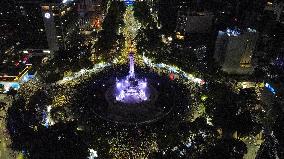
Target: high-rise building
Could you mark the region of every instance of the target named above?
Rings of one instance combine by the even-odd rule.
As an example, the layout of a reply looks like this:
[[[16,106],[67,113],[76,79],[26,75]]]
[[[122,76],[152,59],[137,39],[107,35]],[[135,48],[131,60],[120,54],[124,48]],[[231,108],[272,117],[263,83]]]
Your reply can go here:
[[[12,3],[13,2],[8,3],[8,1],[7,1],[3,0],[5,1],[0,1],[0,31],[1,29],[0,36],[0,55],[14,45],[14,44],[19,43],[20,40],[19,39],[17,35],[17,29],[15,28],[18,23],[17,19],[10,19],[10,17],[11,17],[17,13],[15,8]]]
[[[83,13],[88,14],[88,12],[97,12],[95,13],[100,14],[102,11],[102,0],[79,0],[78,5],[78,10],[79,12],[85,14]]]
[[[279,0],[277,0],[273,2],[268,1],[265,7],[265,11],[269,11],[273,12],[274,15],[275,13],[275,20],[279,22],[284,23],[284,2]]]
[[[71,34],[75,31],[78,25],[78,15],[76,9],[76,4],[71,0],[65,0],[61,1],[49,1],[41,4],[42,15],[44,20],[44,24],[49,48],[52,52],[61,49],[66,49],[69,47],[70,43],[70,38]]]
[[[212,26],[213,22],[213,14],[209,12],[200,12],[192,13],[188,10],[189,11],[178,11],[178,19],[177,26],[176,30],[179,32],[186,33],[184,34],[191,33],[210,33],[211,31]]]
[[[264,9],[266,0],[259,0],[255,1],[249,0],[237,0],[234,6],[235,11],[234,18],[238,25],[239,26],[243,28],[248,28],[248,27],[256,29],[254,28],[256,28]]]
[[[27,49],[25,48],[34,49],[43,49],[47,48],[47,44],[41,12],[40,5],[39,1],[33,0],[34,1],[20,0],[1,0],[0,5],[0,28],[1,32],[0,33],[0,53],[3,52],[10,51],[14,49]]]
[[[209,2],[207,2],[203,0],[181,0],[183,1],[179,1],[178,6],[177,18],[177,22],[176,31],[182,33],[182,34],[195,33],[210,33],[212,29],[213,19],[213,12],[210,10],[215,10],[208,7],[207,8]],[[214,6],[210,7],[214,9]]]
[[[79,0],[77,7],[78,12],[80,16],[79,25],[80,28],[84,30],[86,30],[91,29],[91,30],[95,29],[99,29],[101,26],[104,15],[104,8],[103,1],[101,0]]]
[[[219,62],[222,67],[222,71],[232,74],[250,74],[254,71],[252,60],[253,53],[256,45],[258,34],[256,30],[248,28],[247,30],[241,32],[240,30],[236,29],[234,30],[228,29],[225,31],[219,31],[216,42],[215,48],[215,52],[214,57],[217,62]]]
[[[23,27],[23,31],[25,35],[23,35],[25,47],[29,49],[45,49],[48,47],[44,27],[44,23],[41,14],[40,0],[17,0],[19,9],[21,15],[25,17],[26,21],[25,23],[22,23]]]

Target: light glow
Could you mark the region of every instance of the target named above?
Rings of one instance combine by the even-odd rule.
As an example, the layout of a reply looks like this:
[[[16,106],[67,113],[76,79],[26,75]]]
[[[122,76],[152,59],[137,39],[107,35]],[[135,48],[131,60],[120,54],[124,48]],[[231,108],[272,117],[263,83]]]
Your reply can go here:
[[[150,67],[154,69],[160,70],[164,70],[168,72],[169,73],[175,73],[175,75],[179,75],[178,76],[183,78],[189,81],[196,83],[200,85],[204,85],[206,82],[202,79],[194,77],[193,75],[185,72],[179,68],[175,66],[167,65],[163,63],[156,64],[152,62],[153,61],[145,56],[142,57],[145,64]]]
[[[127,103],[131,102],[138,103],[142,101],[146,101],[148,99],[146,93],[147,86],[147,82],[145,78],[145,80],[137,79],[135,78],[134,65],[134,57],[133,53],[130,53],[129,56],[129,75],[124,79],[120,81],[118,79],[116,82],[116,88],[117,92],[119,92],[116,96],[116,100],[119,101]]]
[[[276,94],[276,92],[274,88],[268,83],[265,83],[265,87],[271,92],[274,94]]]
[[[88,149],[89,151],[89,155],[88,159],[94,159],[98,157],[97,151],[96,151],[93,149]]]
[[[51,14],[47,12],[47,13],[44,14],[44,16],[46,19],[50,19],[51,15]]]

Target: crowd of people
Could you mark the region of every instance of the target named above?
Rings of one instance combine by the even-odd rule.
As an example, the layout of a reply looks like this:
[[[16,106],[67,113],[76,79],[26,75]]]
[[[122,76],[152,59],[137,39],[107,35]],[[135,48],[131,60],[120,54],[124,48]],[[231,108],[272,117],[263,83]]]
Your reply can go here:
[[[99,154],[106,157],[115,156],[119,156],[123,154],[122,148],[131,150],[131,147],[136,146],[137,148],[133,153],[148,155],[159,147],[156,142],[157,138],[152,135],[169,130],[167,127],[169,122],[178,122],[183,121],[190,110],[191,101],[190,97],[191,90],[179,81],[171,81],[168,76],[158,74],[153,70],[147,67],[140,68],[136,68],[136,75],[140,78],[147,78],[158,93],[158,97],[155,103],[161,108],[165,109],[165,113],[170,110],[174,110],[159,120],[152,123],[137,125],[126,125],[121,123],[108,121],[101,118],[97,115],[99,111],[104,112],[108,105],[105,97],[105,93],[108,87],[115,84],[115,80],[128,74],[128,65],[116,66],[113,65],[96,71],[90,72],[86,71],[77,76],[74,79],[55,84],[47,85],[41,85],[40,89],[34,89],[38,86],[39,81],[31,81],[23,87],[30,90],[29,98],[22,98],[28,96],[29,92],[19,92],[19,96],[13,106],[14,108],[10,112],[8,120],[10,120],[10,131],[16,139],[28,134],[24,139],[20,141],[25,142],[24,147],[18,140],[15,144],[22,149],[26,149],[30,154],[30,158],[34,155],[43,155],[50,152],[35,151],[32,145],[35,144],[33,139],[36,135],[39,140],[45,140],[46,133],[52,131],[50,142],[56,142],[55,136],[58,139],[78,131],[83,131],[86,136],[80,136],[85,143],[83,147],[90,146],[97,147]],[[54,119],[55,123],[46,128],[42,122],[42,113],[46,111],[47,105],[51,105],[51,112],[57,115],[61,115],[66,117],[59,119]],[[145,146],[141,147],[132,142],[137,140],[137,133],[139,141]],[[59,125],[66,128],[66,132],[60,135]],[[119,139],[116,144],[104,143],[107,141],[112,141],[115,139]],[[23,116],[38,116],[40,117],[22,118],[20,114],[27,114]],[[62,97],[63,103],[55,106],[53,106],[61,101],[56,97]],[[151,145],[152,149],[144,145]],[[93,141],[101,141],[97,143],[93,143]],[[127,155],[135,155],[128,152]],[[17,122],[26,124],[15,124]],[[16,119],[14,114],[18,114]],[[38,120],[29,121],[36,118]],[[110,148],[112,153],[108,153]],[[38,147],[37,143],[34,147]],[[23,107],[20,109],[16,108]]]

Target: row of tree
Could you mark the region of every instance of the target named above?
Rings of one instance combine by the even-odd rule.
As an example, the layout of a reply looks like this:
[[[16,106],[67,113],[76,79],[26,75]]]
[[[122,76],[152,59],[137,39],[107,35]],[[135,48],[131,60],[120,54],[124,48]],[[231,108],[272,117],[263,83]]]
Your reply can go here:
[[[110,52],[117,47],[121,47],[122,44],[123,46],[123,36],[121,32],[120,35],[118,30],[122,28],[124,24],[123,19],[123,15],[126,9],[124,2],[116,1],[111,1],[109,7],[107,11],[107,15],[104,20],[102,25],[102,29],[98,34],[98,40],[95,46],[96,50],[97,56],[101,56],[105,59],[108,59],[113,56]]]

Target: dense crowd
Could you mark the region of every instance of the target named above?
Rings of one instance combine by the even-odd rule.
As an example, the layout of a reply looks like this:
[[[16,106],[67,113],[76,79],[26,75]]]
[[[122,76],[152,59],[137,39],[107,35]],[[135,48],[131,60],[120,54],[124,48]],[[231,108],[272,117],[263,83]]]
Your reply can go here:
[[[9,130],[13,140],[15,148],[26,151],[26,155],[31,158],[35,158],[39,156],[50,155],[60,156],[64,154],[67,156],[72,156],[73,152],[65,150],[63,152],[55,151],[47,145],[54,144],[54,148],[63,146],[62,144],[66,142],[75,142],[68,148],[73,149],[80,148],[73,153],[81,152],[73,156],[79,158],[87,154],[88,147],[96,148],[99,155],[106,158],[116,156],[126,155],[124,150],[129,150],[128,155],[132,155],[143,154],[147,156],[158,148],[164,149],[161,144],[157,144],[157,135],[166,134],[171,130],[168,123],[179,123],[185,121],[190,110],[191,100],[191,90],[178,81],[171,81],[168,76],[163,74],[159,75],[149,68],[145,67],[136,69],[138,78],[147,78],[151,84],[158,92],[158,98],[155,103],[161,107],[165,107],[166,110],[173,109],[169,114],[161,119],[150,124],[134,125],[123,124],[102,119],[96,113],[108,107],[108,103],[105,98],[105,93],[108,87],[115,83],[116,78],[124,77],[128,72],[128,65],[119,66],[111,66],[94,73],[83,73],[75,79],[56,84],[46,85],[40,89],[33,88],[36,81],[29,81],[34,84],[26,84],[25,88],[36,91],[30,94],[30,98],[24,98],[20,95],[27,95],[27,92],[21,92],[9,112],[8,123]],[[48,127],[42,123],[46,117],[42,114],[47,112],[47,105],[51,105],[51,116],[54,117],[53,124],[49,123]],[[73,137],[80,139],[80,141],[74,141]],[[35,143],[34,138],[37,138],[38,143]],[[136,145],[136,139],[141,145]],[[38,145],[46,141],[45,145]]]

